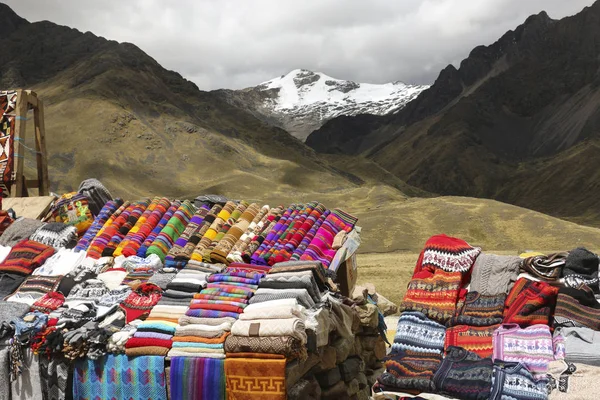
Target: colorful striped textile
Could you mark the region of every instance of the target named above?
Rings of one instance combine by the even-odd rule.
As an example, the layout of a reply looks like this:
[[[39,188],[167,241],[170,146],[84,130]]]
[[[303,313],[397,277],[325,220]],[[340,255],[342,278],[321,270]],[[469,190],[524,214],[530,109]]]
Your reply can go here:
[[[98,215],[90,227],[82,237],[79,241],[75,248],[75,251],[87,251],[88,248],[91,242],[95,237],[96,235],[109,219],[123,203],[123,199],[118,198],[117,199],[108,201],[103,207]]]
[[[297,212],[298,205],[292,204],[287,209],[266,235],[258,248],[254,253],[251,258],[253,264],[267,265],[264,256],[268,250],[275,244],[282,232],[288,225],[291,221],[292,216]]]
[[[119,257],[117,256],[123,255],[123,250],[128,246],[132,239],[136,237],[137,234],[143,225],[147,222],[148,218],[153,212],[155,210],[161,199],[158,197],[154,197],[147,206],[143,213],[137,220],[126,235],[118,246],[113,254],[114,257]],[[135,253],[131,253],[128,255],[135,255]]]
[[[166,255],[173,245],[174,243],[185,229],[195,211],[194,207],[190,201],[185,200],[173,215],[149,248],[145,254],[156,254],[164,262]]]
[[[182,253],[175,257],[175,258],[179,260],[185,260],[189,261],[192,257],[194,251],[202,239],[217,217],[217,216],[222,209],[222,206],[216,203],[208,212],[205,216],[201,224],[198,228],[196,232],[192,234],[186,245],[184,247]]]
[[[129,215],[126,220],[121,226],[114,234],[111,238],[109,242],[105,247],[102,252],[102,257],[112,257],[117,248],[125,237],[137,222],[142,215],[145,211],[149,204],[150,200],[149,199],[145,199],[135,203]]]
[[[241,201],[235,208],[221,226],[214,238],[208,246],[204,249],[203,253],[203,260],[206,262],[214,262],[211,258],[211,254],[218,244],[228,232],[232,225],[234,225],[242,214],[244,213],[249,204],[245,201]]]
[[[215,247],[210,256],[212,262],[220,262],[228,265],[230,262],[227,258],[227,256],[237,242],[246,231],[260,210],[260,206],[255,203],[251,203],[245,210],[238,219],[229,229]]]
[[[265,260],[266,264],[271,265],[273,264],[273,260],[271,258],[275,256],[283,245],[283,243],[287,241],[288,235],[295,231],[295,224],[300,221],[306,218],[307,206],[299,204],[291,215],[288,219],[286,223],[274,238],[274,242],[272,244],[261,257],[261,258]]]
[[[0,264],[0,272],[24,275],[28,275],[45,262],[50,257],[54,254],[54,248],[37,242],[26,239],[23,239],[12,248],[6,258]]]
[[[276,225],[281,218],[284,212],[283,205],[275,208],[270,211],[264,226],[260,232],[257,231],[256,235],[252,238],[247,246],[246,250],[241,253],[241,257],[243,262],[247,263],[251,263],[252,259],[251,260],[252,255],[256,252],[261,245],[268,234]]]
[[[170,400],[186,400],[190,399],[201,400],[225,400],[225,384],[224,361],[223,359],[189,357],[171,357],[170,382]]]
[[[128,357],[124,355],[109,355],[96,360],[91,360],[86,358],[80,359],[75,363],[73,382],[73,398],[81,400],[130,399],[167,399],[165,373],[163,357],[151,356]]]
[[[272,264],[291,260],[293,255],[300,245],[308,233],[326,209],[324,205],[320,203],[315,202],[313,203],[309,203],[309,208],[307,208],[307,213],[303,219],[297,223],[297,226],[294,231],[290,233],[290,236],[284,245],[274,257],[272,262],[269,263]]]
[[[254,236],[260,233],[264,228],[265,224],[267,224],[271,209],[268,205],[263,205],[260,209],[245,231],[234,245],[227,256],[227,260],[230,262],[243,262],[241,255],[247,248]]]
[[[318,220],[315,221],[311,228],[307,232],[294,252],[291,259],[296,261],[301,259],[300,258],[304,253],[313,239],[317,232],[330,214],[330,210],[326,210],[321,215]]]
[[[137,251],[137,256],[142,257],[146,257],[147,250],[152,244],[156,238],[169,221],[175,212],[180,208],[181,202],[176,200],[171,203],[169,208],[167,210],[162,216],[158,223],[153,228]]]
[[[202,237],[193,251],[191,259],[197,261],[204,261],[203,258],[204,251],[208,248],[216,237],[221,228],[225,222],[230,216],[235,209],[236,205],[233,201],[228,201],[218,213],[210,226]]]
[[[589,287],[582,285],[579,289],[566,287],[559,290],[554,315],[554,327],[564,326],[571,327],[585,327],[590,328],[596,331],[600,331],[600,304],[596,299],[593,292]]]
[[[98,233],[91,243],[87,251],[87,256],[96,259],[100,258],[104,249],[112,237],[125,222],[129,215],[133,207],[131,203],[126,201],[122,205],[107,221],[103,227]]]
[[[321,261],[323,265],[327,268],[330,264],[336,252],[332,247],[335,236],[341,231],[350,232],[353,228],[357,221],[357,218],[338,209],[332,211],[316,233],[314,237],[304,253],[299,260],[316,260]]]
[[[122,243],[122,248],[120,248],[121,255],[128,257],[138,255],[138,252],[144,242],[157,226],[160,222],[171,206],[171,202],[166,198],[159,198],[157,202],[153,201],[138,221],[137,226],[134,226],[128,235],[127,240]]]
[[[210,209],[207,205],[202,205],[195,213],[190,220],[185,229],[169,251],[166,257],[167,262],[168,261],[182,260],[187,262],[188,258],[185,257],[185,247],[194,234],[196,234],[203,225],[205,217],[209,213]]]

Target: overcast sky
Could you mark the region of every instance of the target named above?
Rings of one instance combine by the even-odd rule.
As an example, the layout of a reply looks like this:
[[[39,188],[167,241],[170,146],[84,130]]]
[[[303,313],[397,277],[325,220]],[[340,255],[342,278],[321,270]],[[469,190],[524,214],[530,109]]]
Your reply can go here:
[[[239,88],[252,86],[298,68],[323,72],[336,78],[360,82],[381,83],[399,80],[409,83],[430,84],[448,63],[458,65],[476,45],[492,43],[508,30],[516,27],[530,15],[545,10],[554,19],[578,13],[585,6],[592,4],[593,0],[296,0],[112,0],[2,0],[28,21],[48,20],[114,40],[134,43],[167,68],[177,71],[205,90],[220,88]]]

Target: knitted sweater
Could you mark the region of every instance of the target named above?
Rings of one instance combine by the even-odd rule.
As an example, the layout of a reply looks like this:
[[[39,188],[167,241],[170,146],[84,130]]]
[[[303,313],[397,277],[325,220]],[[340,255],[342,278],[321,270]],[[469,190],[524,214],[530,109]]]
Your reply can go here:
[[[485,400],[489,398],[490,394],[493,369],[493,364],[491,358],[482,358],[476,354],[459,347],[453,347],[448,348],[447,354],[433,377],[433,381],[436,391],[461,399],[468,400]]]
[[[491,357],[493,353],[493,338],[495,330],[501,325],[496,325],[479,327],[463,325],[458,325],[446,329],[445,344],[446,352],[452,346],[464,348],[464,349],[474,353],[481,357]]]
[[[520,270],[521,260],[518,256],[501,256],[482,253],[477,258],[473,266],[470,285],[470,290],[480,293],[482,295],[490,295],[507,294],[516,280]]]
[[[444,347],[445,330],[444,326],[427,318],[423,313],[417,312],[403,312],[399,318],[393,345],[391,351],[393,353],[397,353],[401,351],[413,351],[422,353],[442,355]]]
[[[533,376],[522,363],[511,363],[495,362],[492,380],[492,387],[489,400],[505,400],[509,399],[528,400],[547,400],[546,380],[535,380]]]
[[[456,306],[461,290],[462,272],[448,272],[438,269],[434,272],[424,270],[415,274],[409,284],[404,299],[400,306],[400,311],[415,311],[422,312],[431,319],[440,323],[445,323],[454,315]]]
[[[53,248],[43,244],[30,240],[24,239],[13,247],[4,261],[0,265],[0,272],[15,273],[15,274],[28,275],[46,261],[54,252]]]
[[[518,324],[504,324],[497,329],[494,333],[494,339],[493,359],[498,360],[522,363],[534,376],[545,374],[548,370],[550,362],[554,360],[553,342],[549,327],[541,324],[530,326],[524,329],[519,328]]]
[[[521,277],[515,284],[507,297],[505,304],[504,318],[503,323],[517,323],[522,327],[526,327],[531,325],[542,324],[548,325],[551,314],[556,303],[558,288],[553,287],[544,282],[534,282]]]
[[[477,292],[471,291],[467,295],[463,304],[457,311],[455,315],[448,321],[447,326],[463,325],[476,326],[488,326],[500,324],[502,322],[504,307],[504,303],[506,298],[506,294],[493,295],[489,296],[481,295]]]

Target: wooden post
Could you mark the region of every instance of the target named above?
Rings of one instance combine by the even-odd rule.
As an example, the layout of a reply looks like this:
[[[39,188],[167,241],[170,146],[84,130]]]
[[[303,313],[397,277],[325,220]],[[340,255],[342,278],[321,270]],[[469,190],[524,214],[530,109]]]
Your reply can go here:
[[[22,197],[26,191],[25,180],[23,175],[24,167],[24,156],[25,150],[23,141],[24,141],[26,134],[26,123],[28,107],[27,95],[24,90],[17,90],[17,99],[15,111],[15,130],[13,138],[13,154],[15,177],[16,179],[14,185],[12,186],[10,196],[13,197]]]
[[[35,137],[37,154],[36,155],[37,163],[38,185],[38,196],[45,196],[49,195],[49,184],[48,169],[46,147],[45,134],[44,111],[43,103],[37,100],[37,96],[31,96],[36,98],[37,107],[34,108]]]

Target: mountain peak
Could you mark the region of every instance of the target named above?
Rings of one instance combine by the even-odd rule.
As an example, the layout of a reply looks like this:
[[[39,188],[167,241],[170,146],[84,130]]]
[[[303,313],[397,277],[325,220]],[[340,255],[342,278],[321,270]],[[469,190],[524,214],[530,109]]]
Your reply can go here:
[[[0,3],[0,36],[4,37],[7,36],[16,30],[22,25],[29,23],[27,20],[19,16],[7,5],[3,3]]]
[[[241,103],[248,104],[253,113],[271,123],[275,120],[276,125],[286,130],[294,136],[302,140],[327,121],[338,116],[363,114],[382,115],[393,113],[404,107],[407,103],[418,96],[428,86],[409,85],[399,81],[381,84],[359,83],[353,81],[334,78],[324,73],[303,69],[295,69],[285,74],[254,87],[236,92]]]

